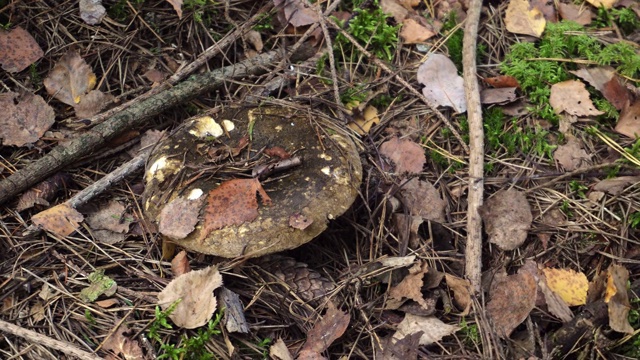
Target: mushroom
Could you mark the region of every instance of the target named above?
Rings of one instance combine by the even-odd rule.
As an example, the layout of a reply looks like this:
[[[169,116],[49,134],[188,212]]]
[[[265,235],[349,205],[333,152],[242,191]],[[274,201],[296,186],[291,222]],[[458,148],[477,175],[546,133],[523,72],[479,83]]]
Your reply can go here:
[[[290,104],[264,106],[252,108],[227,108],[215,115],[197,117],[187,121],[170,136],[160,142],[150,157],[145,175],[146,187],[143,196],[143,210],[148,219],[156,223],[160,232],[164,238],[193,251],[230,258],[239,256],[256,257],[294,248],[310,241],[326,229],[329,221],[343,214],[356,198],[362,177],[362,168],[356,147],[346,132],[313,109],[296,107]],[[272,169],[281,171],[269,174]]]

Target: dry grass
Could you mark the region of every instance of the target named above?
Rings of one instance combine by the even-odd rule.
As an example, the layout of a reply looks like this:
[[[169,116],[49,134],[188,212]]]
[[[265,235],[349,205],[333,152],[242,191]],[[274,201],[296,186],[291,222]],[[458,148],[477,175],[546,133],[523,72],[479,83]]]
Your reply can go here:
[[[340,93],[363,84],[365,92],[383,91],[399,98],[386,108],[379,108],[382,124],[358,141],[365,167],[361,196],[351,210],[315,241],[285,254],[319,273],[336,287],[324,297],[309,301],[302,298],[261,260],[231,261],[190,253],[192,269],[219,263],[228,288],[241,296],[251,330],[249,335],[223,333],[206,346],[218,359],[261,358],[265,349],[257,346],[264,338],[283,339],[291,349],[298,349],[330,299],[352,315],[348,331],[329,349],[330,358],[372,359],[383,338],[392,333],[403,314],[384,310],[388,286],[377,279],[390,271],[369,266],[383,256],[415,255],[437,270],[463,277],[466,213],[466,158],[461,144],[445,133],[433,113],[392,77],[360,55],[350,63],[339,63],[335,85]],[[170,264],[162,258],[161,244],[144,230],[113,246],[95,241],[90,228],[83,226],[75,235],[61,238],[46,234],[33,238],[21,236],[36,209],[17,213],[10,202],[0,215],[0,319],[91,351],[101,344],[121,321],[125,321],[142,344],[154,316],[155,296],[173,277]],[[169,73],[167,57],[186,65],[253,14],[263,2],[236,0],[208,3],[203,9],[187,9],[180,21],[166,0],[137,1],[105,1],[106,8],[123,10],[97,27],[88,26],[79,18],[76,1],[0,1],[0,20],[24,27],[38,42],[46,53],[33,69],[16,74],[0,73],[1,88],[44,94],[41,81],[66,51],[76,48],[98,76],[98,88],[117,97],[121,104],[150,89],[150,82],[141,75],[151,66]],[[598,167],[555,182],[547,183],[563,173],[552,162],[534,154],[497,152],[487,154],[486,161],[494,166],[486,181],[486,195],[512,186],[527,192],[534,212],[534,223],[528,242],[518,250],[505,253],[488,245],[484,246],[483,269],[489,272],[503,267],[510,271],[531,257],[539,263],[583,271],[589,278],[615,260],[628,266],[635,281],[640,257],[638,232],[625,222],[631,212],[640,211],[640,192],[637,186],[594,202],[573,189],[572,181],[588,186],[595,180],[607,178],[606,171]],[[398,180],[381,170],[378,149],[392,128],[409,138],[422,141],[430,157],[423,177],[436,185],[448,203],[444,238],[433,238],[414,248],[400,245],[386,205],[399,186]],[[465,318],[466,324],[476,324],[480,330],[476,341],[463,331],[435,345],[418,349],[419,358],[448,359],[513,358],[515,344],[497,339],[483,310],[486,301],[482,296],[474,302],[474,314]],[[210,107],[243,99],[271,78],[267,75],[229,84],[223,91],[211,93],[162,115],[138,131],[179,126],[181,120]],[[504,30],[502,8],[489,8],[481,26],[479,40],[488,50],[479,66],[482,77],[499,74],[497,66],[515,38]],[[67,169],[76,183],[58,197],[59,202],[105,175],[129,158],[122,152],[104,158],[95,153],[80,165]],[[101,268],[118,283],[117,305],[107,308],[78,300],[79,291],[88,285],[87,274]],[[64,354],[0,331],[0,359],[65,359]],[[53,148],[59,141],[49,136],[31,148],[0,147],[0,174],[5,177]],[[91,210],[113,198],[127,205],[136,219],[143,219],[139,205],[142,181],[139,174],[115,186],[87,207]],[[307,106],[329,106],[337,118],[343,116],[335,101],[333,88],[298,93],[292,84],[285,95]],[[415,85],[416,64],[424,55],[411,46],[399,47],[393,65],[400,77]],[[202,72],[241,61],[250,47],[241,39],[206,64]],[[71,137],[80,125],[70,109],[53,100],[58,122],[53,130]],[[445,310],[452,296],[444,286],[429,294],[438,300],[437,317],[447,323],[460,324],[460,317]],[[536,309],[524,326],[537,328],[545,337],[561,325],[544,312]],[[583,137],[595,164],[611,156],[610,149],[595,137]],[[297,37],[283,32],[271,32],[263,39],[268,50],[295,43]],[[318,77],[332,78],[329,70],[317,75],[312,61],[299,70],[309,76],[298,79],[298,91],[316,83]],[[547,225],[542,217],[554,210],[562,210],[570,220],[564,225]],[[181,337],[194,335],[193,331],[174,329],[161,332],[165,340],[179,342]],[[638,175],[637,168],[627,167],[620,174]],[[519,120],[524,127],[534,120],[526,117]],[[549,245],[544,249],[541,240],[545,235]],[[196,21],[197,11],[202,11],[202,21]],[[236,348],[231,357],[228,344]],[[545,341],[537,341],[548,352]],[[151,344],[146,351],[156,352]]]

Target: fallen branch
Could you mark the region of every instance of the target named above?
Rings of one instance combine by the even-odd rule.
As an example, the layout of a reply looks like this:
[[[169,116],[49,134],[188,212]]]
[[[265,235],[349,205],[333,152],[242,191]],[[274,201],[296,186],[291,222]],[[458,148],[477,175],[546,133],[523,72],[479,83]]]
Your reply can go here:
[[[482,221],[478,210],[483,203],[484,180],[483,176],[484,158],[484,137],[483,124],[476,64],[477,31],[481,12],[482,0],[471,0],[467,15],[463,41],[463,75],[469,127],[470,143],[467,224],[467,241],[465,255],[465,276],[470,282],[474,292],[479,293],[481,289],[481,263],[482,241]]]
[[[237,64],[202,74],[195,75],[181,83],[167,90],[129,107],[114,115],[107,121],[100,124],[66,144],[59,145],[42,158],[30,164],[14,173],[0,182],[0,204],[4,203],[19,193],[29,188],[59,170],[75,162],[82,156],[97,150],[124,131],[140,126],[147,122],[153,117],[171,108],[206,92],[221,88],[227,80],[241,79],[248,76],[261,74],[267,72],[273,64],[279,62],[283,57],[284,52],[274,51],[256,56]],[[296,61],[303,60],[312,55],[310,47],[294,54],[291,60]]]
[[[89,352],[84,351],[77,347],[69,343],[53,339],[34,331],[22,328],[11,323],[0,320],[0,331],[8,333],[26,339],[32,344],[38,344],[46,346],[83,360],[101,360],[101,357]]]

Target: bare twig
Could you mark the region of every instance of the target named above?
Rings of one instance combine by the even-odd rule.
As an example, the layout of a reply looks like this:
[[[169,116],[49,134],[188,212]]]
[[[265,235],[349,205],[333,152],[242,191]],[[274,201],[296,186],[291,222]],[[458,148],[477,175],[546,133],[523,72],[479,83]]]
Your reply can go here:
[[[11,323],[0,320],[0,331],[24,338],[33,344],[40,344],[60,351],[66,354],[85,360],[101,360],[101,357],[89,352],[84,351],[77,347],[69,343],[53,339],[34,331],[22,328]]]
[[[483,204],[484,176],[483,172],[484,162],[484,134],[482,120],[482,114],[476,65],[476,52],[477,34],[482,4],[482,0],[471,0],[467,16],[463,40],[463,74],[469,126],[470,140],[468,197],[467,224],[467,240],[465,256],[466,263],[465,268],[465,275],[470,282],[474,292],[479,293],[481,288],[482,221],[479,212],[479,208]]]

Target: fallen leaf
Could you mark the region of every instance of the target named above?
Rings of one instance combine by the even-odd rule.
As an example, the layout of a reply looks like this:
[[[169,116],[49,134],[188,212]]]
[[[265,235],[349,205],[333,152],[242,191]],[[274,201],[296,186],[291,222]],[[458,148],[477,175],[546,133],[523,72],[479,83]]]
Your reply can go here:
[[[380,344],[381,348],[376,351],[378,355],[376,358],[387,360],[394,360],[417,359],[417,353],[420,346],[420,339],[424,332],[422,331],[418,331],[408,335],[401,339],[395,339],[391,336],[388,336],[382,340]]]
[[[380,7],[383,12],[392,16],[397,23],[402,23],[404,19],[408,16],[409,12],[405,7],[399,4],[397,0],[380,0]]]
[[[177,14],[180,20],[182,17],[182,10],[183,0],[167,0],[173,7]]]
[[[279,360],[294,360],[293,356],[282,339],[283,338],[278,338],[269,348],[269,355],[272,359]]]
[[[555,160],[567,171],[572,171],[577,169],[586,167],[591,157],[582,147],[582,141],[571,135],[567,135],[567,143],[563,145],[558,146],[553,155]]]
[[[264,46],[262,41],[261,34],[257,31],[254,30],[250,30],[244,35],[247,42],[252,45],[257,52],[261,52],[263,50]]]
[[[559,318],[561,321],[566,322],[570,321],[573,317],[571,310],[562,298],[549,289],[546,283],[546,279],[539,266],[535,261],[528,259],[523,266],[518,269],[518,273],[529,273],[534,279],[538,286],[538,291],[536,301],[536,306],[541,306],[546,305],[549,312]]]
[[[547,284],[552,291],[557,294],[570,306],[576,306],[586,304],[587,293],[589,285],[589,282],[584,274],[570,269],[565,269],[543,268]]]
[[[385,309],[397,309],[408,299],[412,300],[416,302],[426,309],[429,307],[422,294],[421,290],[424,283],[423,278],[429,271],[428,264],[425,263],[421,264],[416,264],[411,268],[409,269],[409,273],[400,283],[389,290],[389,297],[385,305]]]
[[[60,236],[67,236],[74,232],[78,227],[79,223],[84,220],[84,216],[64,202],[61,204],[46,210],[32,216],[32,222],[36,225],[47,231],[54,233]]]
[[[361,112],[363,113],[356,116],[353,122],[350,122],[347,126],[354,131],[360,135],[364,135],[369,133],[370,129],[375,125],[379,124],[380,122],[377,109],[373,106],[369,105]]]
[[[195,271],[191,271],[176,278],[169,283],[158,295],[158,302],[164,311],[177,301],[180,300],[173,312],[169,315],[170,319],[178,326],[189,329],[197,328],[206,324],[212,316],[216,309],[216,300],[214,296],[213,291],[222,285],[222,277],[216,267],[211,266],[204,269]]]
[[[572,115],[579,116],[592,116],[604,114],[604,113],[596,109],[589,97],[589,93],[586,89],[584,83],[574,80],[569,80],[554,84],[551,87],[551,93],[549,101],[555,112],[558,114],[565,112]]]
[[[510,88],[487,88],[482,90],[480,94],[482,104],[504,104],[509,103],[515,101],[516,97],[516,90],[515,86]]]
[[[636,100],[634,103],[625,107],[620,114],[615,130],[617,132],[633,139],[640,137],[640,100]]]
[[[315,7],[315,5],[306,0],[273,0],[275,7],[282,7],[283,14],[286,21],[293,26],[297,28],[298,27],[310,25],[319,21],[319,14]]]
[[[401,194],[404,205],[407,207],[411,215],[420,217],[425,220],[431,220],[439,222],[444,222],[445,218],[445,210],[447,203],[441,197],[439,192],[430,182],[414,177],[403,185],[401,189]]]
[[[301,214],[294,214],[290,216],[289,221],[289,226],[296,229],[303,230],[305,229],[313,223],[313,220],[308,218],[305,216]]]
[[[598,182],[593,188],[593,190],[605,192],[612,195],[616,196],[621,194],[627,187],[640,183],[640,176],[623,176],[615,178],[607,179]]]
[[[408,139],[399,139],[395,137],[383,143],[380,147],[380,153],[392,161],[395,165],[395,172],[399,174],[408,173],[418,173],[422,172],[426,159],[424,149],[418,144]]]
[[[500,75],[495,77],[484,78],[484,81],[495,88],[508,88],[512,87],[519,88],[520,86],[518,82],[514,77],[505,75]]]
[[[116,200],[112,200],[86,217],[86,222],[92,229],[97,230],[104,229],[119,233],[127,233],[129,229],[131,215],[127,214],[125,206]]]
[[[153,69],[149,69],[142,75],[145,77],[150,81],[154,83],[161,83],[166,78],[166,74],[156,69],[151,68]]]
[[[200,211],[204,202],[204,196],[194,197],[194,199],[179,197],[172,199],[162,210],[158,216],[158,229],[160,233],[172,239],[183,239],[193,232],[199,221],[199,217]]]
[[[484,205],[480,208],[480,214],[485,225],[486,232],[488,233],[490,242],[496,244],[501,250],[514,250],[524,243],[527,237],[533,218],[530,206],[524,194],[516,189],[511,189],[507,190],[500,190],[495,195],[488,199]]]
[[[575,4],[571,3],[564,3],[558,2],[558,11],[562,19],[569,21],[573,21],[583,26],[588,25],[592,22],[593,13],[589,7]]]
[[[39,293],[38,294],[41,299],[45,301],[47,301],[51,299],[55,296],[57,292],[50,286],[46,283],[44,283]]]
[[[183,274],[190,272],[191,270],[189,262],[186,251],[182,250],[172,259],[171,263],[171,267],[174,277],[177,277]]]
[[[117,330],[113,333],[103,342],[102,347],[103,350],[113,352],[116,356],[121,355],[128,360],[145,360],[142,349],[137,341],[130,338],[135,332],[131,331],[126,325],[120,325]]]
[[[609,324],[614,331],[630,334],[634,333],[634,329],[629,323],[629,312],[631,308],[628,295],[627,284],[629,277],[629,271],[623,266],[616,264],[612,264],[607,271],[607,284],[604,301],[608,304]]]
[[[630,100],[630,92],[621,84],[612,67],[592,67],[590,68],[584,68],[574,71],[570,71],[571,73],[588,82],[592,86],[602,93],[605,98],[606,99],[619,110],[622,110]]]
[[[108,299],[96,301],[94,303],[98,306],[102,308],[109,308],[117,304],[119,304],[119,300],[114,298],[109,298],[111,299]]]
[[[17,27],[10,31],[0,31],[0,63],[5,71],[12,73],[20,72],[28,67],[42,57],[44,53],[36,41],[27,31],[20,27]]]
[[[545,19],[550,22],[554,22],[554,23],[558,21],[557,13],[555,7],[554,1],[544,0],[531,0],[531,7],[539,10],[543,15]]]
[[[39,301],[37,301],[29,310],[29,316],[31,316],[33,321],[37,323],[38,322],[44,320],[45,316],[45,310],[43,302]]]
[[[431,54],[423,64],[418,68],[417,77],[418,82],[424,85],[423,94],[431,101],[437,105],[442,106],[451,107],[458,113],[462,113],[466,111],[466,100],[464,90],[464,85],[462,77],[458,75],[457,69],[455,65],[449,58],[444,55],[438,54]]]
[[[415,20],[411,18],[405,18],[402,23],[402,27],[399,34],[406,44],[414,44],[423,43],[430,38],[438,34],[432,29],[428,28],[422,24]]]
[[[445,280],[448,286],[454,294],[454,300],[459,309],[461,309],[461,316],[465,316],[469,313],[471,306],[472,301],[471,298],[471,291],[470,293],[471,286],[469,281],[449,274],[445,274]]]
[[[95,25],[100,24],[102,20],[106,14],[106,10],[102,4],[102,0],[79,0],[80,18],[86,23],[90,25]]]
[[[48,93],[60,101],[70,106],[74,106],[80,103],[82,97],[95,87],[97,79],[89,66],[80,56],[76,51],[69,51],[59,60],[44,80],[44,85]]]
[[[108,297],[114,295],[117,290],[117,283],[112,279],[104,274],[104,269],[99,269],[89,275],[88,278],[90,285],[87,287],[81,290],[80,295],[81,300],[85,302],[94,302],[99,296],[104,295]]]
[[[98,90],[92,90],[87,94],[81,97],[79,103],[74,106],[74,109],[77,117],[82,118],[88,118],[98,114],[101,110],[114,101],[115,97],[110,94],[106,94]]]
[[[396,332],[392,335],[394,340],[398,341],[418,332],[422,332],[419,342],[420,345],[429,345],[439,341],[445,336],[451,335],[460,329],[459,326],[449,325],[434,317],[426,317],[409,314],[406,314],[403,320],[398,324]]]
[[[350,322],[350,315],[337,309],[335,305],[330,301],[327,306],[327,311],[320,321],[314,324],[313,328],[307,333],[307,339],[302,349],[298,359],[305,359],[317,358],[316,355],[321,357],[320,353],[324,351],[337,339],[343,335]],[[301,355],[306,352],[305,356]]]
[[[271,205],[271,200],[257,178],[252,179],[234,179],[226,181],[216,188],[210,191],[208,196],[204,219],[204,236],[208,235],[211,231],[223,228],[230,225],[240,225],[246,222],[250,222],[259,216],[258,209],[257,193],[261,197],[262,205]]]
[[[2,108],[0,115],[0,136],[3,140],[2,143],[6,146],[11,145],[22,146],[36,142],[52,126],[55,121],[55,114],[53,109],[38,95],[27,93],[20,96],[16,93],[8,92],[10,93],[0,94],[0,108]],[[18,102],[17,106],[14,101]]]
[[[613,7],[616,3],[619,0],[587,0],[587,2],[591,4],[595,7],[597,8],[604,7],[605,9],[609,9]]]
[[[528,35],[538,37],[543,33],[546,25],[546,21],[541,11],[535,8],[532,8],[528,0],[511,0],[506,10],[505,19],[506,28],[509,32]]]
[[[61,191],[66,189],[73,181],[70,175],[66,173],[59,172],[41,182],[21,195],[16,206],[16,211],[22,211],[31,208],[37,204],[40,205],[49,206],[49,201],[53,200],[56,195]]]
[[[507,276],[498,280],[493,280],[498,282],[491,285],[490,300],[486,306],[486,310],[494,325],[497,333],[501,338],[508,338],[515,328],[525,320],[535,305],[537,289],[537,284],[532,275],[526,272]]]

